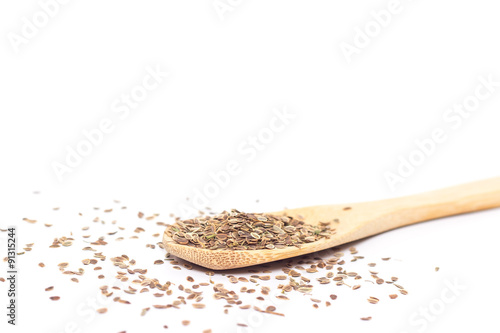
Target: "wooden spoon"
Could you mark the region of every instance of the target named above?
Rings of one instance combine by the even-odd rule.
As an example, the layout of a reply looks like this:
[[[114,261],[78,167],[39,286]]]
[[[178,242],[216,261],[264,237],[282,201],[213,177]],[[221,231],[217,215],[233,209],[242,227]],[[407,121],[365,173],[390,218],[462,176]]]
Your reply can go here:
[[[465,213],[500,207],[500,178],[493,178],[416,195],[371,202],[349,204],[316,206],[293,209],[289,209],[269,214],[291,216],[300,219],[309,224],[316,225],[321,221],[339,221],[331,224],[336,228],[336,233],[328,239],[322,239],[315,242],[304,244],[299,247],[291,246],[284,249],[262,250],[208,250],[185,245],[181,245],[172,240],[165,232],[163,236],[163,243],[166,250],[176,256],[205,267],[216,270],[229,269],[260,264],[298,256],[322,250],[357,240],[393,229],[428,220]]]

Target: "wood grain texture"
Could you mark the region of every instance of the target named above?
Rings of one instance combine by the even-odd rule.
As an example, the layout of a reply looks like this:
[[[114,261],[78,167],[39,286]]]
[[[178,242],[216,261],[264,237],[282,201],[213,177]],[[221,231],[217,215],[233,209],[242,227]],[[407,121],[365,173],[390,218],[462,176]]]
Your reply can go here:
[[[500,177],[470,183],[426,193],[403,197],[371,202],[336,205],[325,205],[300,208],[270,213],[276,215],[284,214],[301,219],[307,223],[315,225],[322,221],[331,221],[338,218],[339,223],[331,223],[337,232],[329,239],[324,239],[298,247],[288,247],[284,249],[236,251],[232,250],[207,250],[178,244],[164,233],[163,238],[163,243],[167,251],[176,256],[207,268],[218,270],[244,267],[298,256],[326,249],[377,234],[400,227],[443,217],[500,207]]]

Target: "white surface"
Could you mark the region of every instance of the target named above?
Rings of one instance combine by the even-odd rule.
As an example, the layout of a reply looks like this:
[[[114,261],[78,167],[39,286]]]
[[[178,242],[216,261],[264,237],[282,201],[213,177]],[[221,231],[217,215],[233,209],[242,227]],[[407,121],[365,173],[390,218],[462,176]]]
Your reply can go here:
[[[75,248],[49,249],[52,238],[76,233],[96,216],[109,219],[91,207],[116,208],[115,198],[130,208],[116,217],[130,234],[139,223],[135,212],[160,213],[159,220],[169,222],[168,213],[180,213],[211,180],[209,172],[219,172],[236,160],[238,172],[206,203],[216,211],[234,207],[250,211],[270,211],[288,207],[373,200],[419,192],[483,178],[499,176],[500,159],[498,154],[500,87],[496,87],[462,123],[444,119],[448,109],[474,95],[482,77],[500,81],[497,4],[489,1],[401,1],[401,11],[348,63],[341,50],[342,42],[353,43],[357,30],[374,21],[369,12],[387,9],[389,1],[333,2],[235,1],[222,21],[211,2],[119,1],[71,1],[61,7],[51,20],[15,52],[8,36],[22,33],[23,17],[30,18],[41,10],[38,1],[5,2],[0,5],[0,30],[4,37],[0,47],[0,157],[0,199],[2,210],[0,226],[19,225],[20,244],[35,242],[33,251],[19,257],[19,331],[63,332],[65,323],[76,320],[82,332],[143,332],[162,332],[164,323],[174,331],[236,331],[235,323],[249,321],[251,310],[233,311],[224,316],[221,302],[214,302],[205,294],[206,310],[152,310],[143,318],[139,310],[156,302],[151,295],[138,295],[130,306],[113,303],[108,313],[86,323],[75,311],[102,283],[90,274],[82,276],[78,286],[57,271],[56,263],[86,256]],[[383,263],[383,271],[399,277],[410,295],[391,301],[385,299],[375,306],[364,299],[372,294],[368,287],[353,292],[331,285],[317,289],[313,297],[326,300],[332,289],[340,296],[331,307],[316,309],[299,295],[277,305],[285,318],[262,316],[248,332],[265,332],[275,330],[304,331],[311,322],[315,329],[384,332],[432,332],[498,329],[495,280],[500,271],[493,255],[498,253],[499,209],[406,227],[356,244],[367,263],[388,255],[394,259]],[[407,158],[417,147],[414,141],[430,138],[434,129],[441,128],[447,137],[404,182],[391,189],[383,174],[397,171],[399,155]],[[115,126],[82,162],[59,180],[51,164],[65,161],[68,146],[73,149],[85,139],[82,131],[96,129],[105,118]],[[450,280],[468,287],[424,328],[409,322],[416,311],[436,302]],[[136,88],[156,67],[170,74],[128,115],[118,99]],[[139,239],[122,243],[125,248],[106,247],[107,256],[136,252],[136,260],[149,263],[164,256],[161,250],[144,248],[157,228],[149,226]],[[250,148],[251,140],[273,122],[274,109],[287,109],[296,116],[253,156]],[[175,271],[168,265],[154,267],[156,276],[165,274],[164,280],[185,280],[186,271]],[[62,300],[50,302],[44,288],[54,284]],[[23,216],[39,220],[34,226],[22,221]],[[1,300],[6,299],[5,283],[0,283]],[[179,327],[182,319],[193,321],[189,327]],[[2,313],[1,327],[11,332]],[[189,272],[198,281],[208,276]],[[359,321],[360,316],[373,316],[370,322]],[[53,228],[45,228],[42,223],[54,223]],[[44,269],[37,267],[39,261],[47,263]],[[6,234],[0,233],[3,248]],[[5,276],[4,262],[0,276]]]

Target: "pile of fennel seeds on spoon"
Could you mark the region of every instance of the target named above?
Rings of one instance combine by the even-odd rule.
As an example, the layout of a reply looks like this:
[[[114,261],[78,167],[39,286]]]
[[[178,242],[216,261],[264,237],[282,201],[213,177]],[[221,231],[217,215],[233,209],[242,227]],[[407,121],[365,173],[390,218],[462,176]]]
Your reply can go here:
[[[281,249],[291,246],[299,247],[303,244],[317,241],[323,238],[328,238],[336,232],[330,226],[330,222],[320,222],[318,226],[311,225],[290,216],[279,216],[267,214],[244,213],[234,209],[230,211],[212,216],[203,216],[178,222],[167,226],[166,234],[179,244],[213,250],[246,250]]]

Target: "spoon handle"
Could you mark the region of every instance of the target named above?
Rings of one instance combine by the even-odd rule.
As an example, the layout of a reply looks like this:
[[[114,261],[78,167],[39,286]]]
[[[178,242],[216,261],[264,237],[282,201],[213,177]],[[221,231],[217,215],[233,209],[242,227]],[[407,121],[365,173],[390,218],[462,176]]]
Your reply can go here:
[[[497,177],[433,191],[404,197],[385,200],[376,204],[383,206],[383,218],[377,219],[378,227],[382,229],[387,230],[433,219],[477,211],[498,207],[500,207],[500,177]]]

